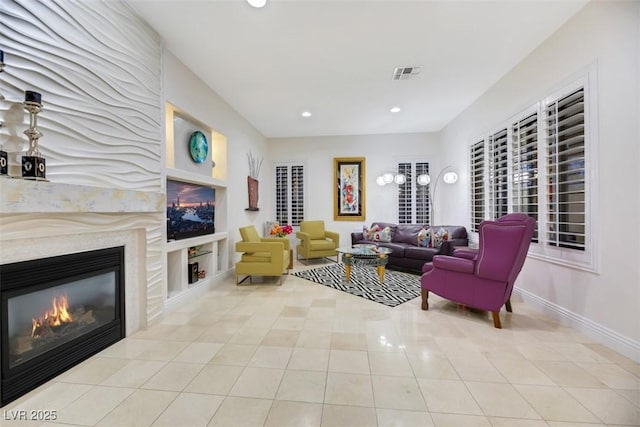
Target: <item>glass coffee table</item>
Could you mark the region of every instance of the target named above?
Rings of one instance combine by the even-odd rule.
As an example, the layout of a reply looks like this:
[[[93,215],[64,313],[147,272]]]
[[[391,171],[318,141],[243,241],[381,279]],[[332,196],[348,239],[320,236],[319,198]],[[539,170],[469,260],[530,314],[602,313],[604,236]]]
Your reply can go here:
[[[351,278],[351,265],[365,265],[376,266],[380,282],[380,283],[384,283],[384,278],[385,266],[388,261],[388,255],[393,251],[390,249],[367,244],[361,244],[348,247],[337,248],[337,252],[342,254],[341,258],[345,266],[346,279],[348,283]]]

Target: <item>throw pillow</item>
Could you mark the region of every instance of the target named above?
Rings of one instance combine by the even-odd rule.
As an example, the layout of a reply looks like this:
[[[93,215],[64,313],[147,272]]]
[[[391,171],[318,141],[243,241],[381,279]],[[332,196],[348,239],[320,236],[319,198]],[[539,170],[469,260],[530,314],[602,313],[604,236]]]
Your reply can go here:
[[[380,226],[376,225],[370,228],[363,227],[363,235],[364,239],[370,241],[391,242],[391,228],[386,226],[383,230]]]
[[[391,242],[391,228],[389,227],[385,227],[385,228],[379,231],[376,236],[376,241],[385,242]]]
[[[431,247],[432,240],[431,237],[431,230],[423,228],[418,232],[417,241],[417,246],[422,247]]]
[[[437,232],[433,233],[433,247],[436,248],[440,248],[442,245],[443,241],[447,241],[449,239],[448,232],[447,230],[441,227]]]
[[[365,224],[363,227],[363,238],[366,240],[370,241],[374,241],[377,232],[380,231],[380,227],[376,225],[371,227],[372,228],[367,228]]]

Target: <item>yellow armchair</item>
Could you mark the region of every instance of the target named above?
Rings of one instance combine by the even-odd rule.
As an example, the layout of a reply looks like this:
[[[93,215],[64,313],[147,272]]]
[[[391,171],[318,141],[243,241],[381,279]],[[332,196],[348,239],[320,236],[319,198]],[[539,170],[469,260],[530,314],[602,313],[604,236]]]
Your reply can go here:
[[[301,254],[306,260],[314,258],[322,258],[336,256],[336,262],[338,262],[338,254],[336,250],[339,246],[339,233],[325,230],[324,225],[324,221],[320,220],[304,221],[300,223],[300,231],[296,233],[296,237],[300,240],[300,245],[297,246],[297,258],[300,259]]]
[[[258,234],[254,226],[240,227],[240,233],[243,240],[236,243],[235,248],[236,252],[242,252],[241,259],[235,264],[236,283],[240,284],[248,277],[251,283],[251,276],[272,276],[279,277],[279,284],[282,284],[282,275],[287,273],[290,259],[290,244],[288,239],[284,238],[261,238]],[[240,276],[247,276],[240,280]]]

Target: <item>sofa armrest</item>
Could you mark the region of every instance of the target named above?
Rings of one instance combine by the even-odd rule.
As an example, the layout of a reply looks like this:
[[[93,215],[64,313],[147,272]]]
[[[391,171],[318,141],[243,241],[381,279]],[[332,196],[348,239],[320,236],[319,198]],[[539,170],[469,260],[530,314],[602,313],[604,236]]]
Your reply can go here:
[[[303,246],[308,246],[308,243],[310,239],[310,234],[305,232],[298,231],[297,233],[296,231],[296,237],[301,240],[302,247]]]
[[[448,256],[437,255],[433,257],[433,262],[434,268],[469,274],[474,273],[475,263],[473,260]]]
[[[260,238],[261,242],[279,242],[284,244],[284,250],[289,250],[290,248],[290,242],[288,238],[278,237],[270,237],[268,238]]]
[[[351,244],[354,245],[358,242],[362,240],[364,240],[364,236],[362,232],[354,232],[352,233],[351,234]]]
[[[443,255],[452,256],[454,252],[456,246],[465,246],[469,243],[467,239],[455,239],[443,241],[439,251],[437,255]]]
[[[336,248],[340,247],[339,246],[339,237],[340,237],[339,233],[325,230],[325,237],[333,241],[335,245]]]
[[[454,251],[453,256],[455,257],[468,259],[472,260],[473,259],[477,256],[477,250],[468,248],[455,248]]]

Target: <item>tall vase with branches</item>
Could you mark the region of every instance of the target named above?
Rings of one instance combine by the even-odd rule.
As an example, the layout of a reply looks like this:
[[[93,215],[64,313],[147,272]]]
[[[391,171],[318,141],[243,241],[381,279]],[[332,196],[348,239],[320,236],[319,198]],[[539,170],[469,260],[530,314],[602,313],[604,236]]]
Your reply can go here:
[[[263,160],[256,158],[250,151],[247,156],[249,167],[249,175],[247,178],[248,184],[249,206],[248,210],[258,210],[258,186],[259,182],[258,180],[259,174]]]

